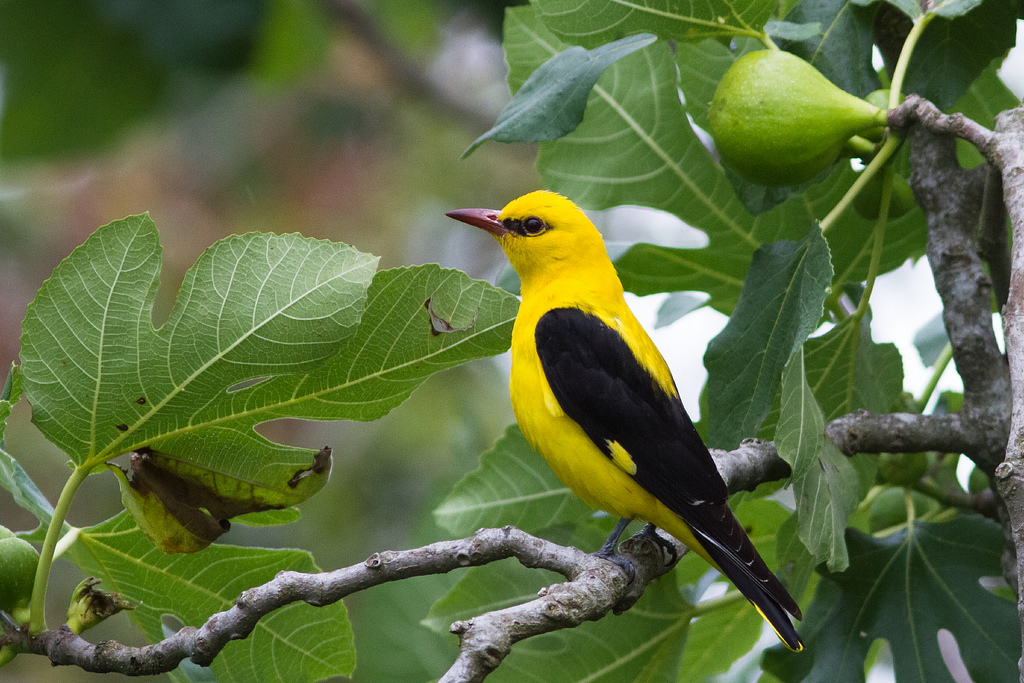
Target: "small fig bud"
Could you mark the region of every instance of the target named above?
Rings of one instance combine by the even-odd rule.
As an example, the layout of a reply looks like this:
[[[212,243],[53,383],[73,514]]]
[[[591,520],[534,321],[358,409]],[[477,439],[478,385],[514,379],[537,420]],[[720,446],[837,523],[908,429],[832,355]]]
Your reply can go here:
[[[870,179],[861,191],[854,199],[853,204],[855,209],[859,215],[870,220],[878,219],[883,184],[884,180],[884,173],[878,173]],[[888,214],[889,218],[897,218],[905,214],[915,206],[915,201],[913,193],[906,180],[899,175],[893,174],[892,187]]]
[[[27,605],[31,596],[38,559],[38,552],[31,544],[17,537],[7,528],[0,526],[0,610],[10,613]]]
[[[886,114],[881,109],[838,88],[807,62],[794,55],[778,50],[763,50],[744,55],[733,64],[723,76],[713,97],[709,112],[710,131],[723,162],[749,181],[767,185],[793,185],[812,179],[836,161],[848,139],[855,135],[886,125]]]

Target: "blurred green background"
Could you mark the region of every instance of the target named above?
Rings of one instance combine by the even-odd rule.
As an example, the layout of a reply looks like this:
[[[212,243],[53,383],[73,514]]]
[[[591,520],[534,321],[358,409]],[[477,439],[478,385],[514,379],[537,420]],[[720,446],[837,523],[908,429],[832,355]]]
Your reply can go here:
[[[206,247],[225,235],[252,231],[291,232],[348,243],[381,257],[381,267],[436,262],[493,280],[503,260],[488,236],[445,219],[443,211],[466,206],[497,206],[538,186],[532,146],[486,145],[464,161],[459,155],[491,122],[508,97],[499,34],[504,4],[499,0],[74,0],[50,4],[19,0],[0,3],[0,368],[17,359],[20,323],[36,290],[57,263],[99,226],[127,215],[149,211],[160,232],[165,257],[156,320],[166,315],[185,271]],[[426,514],[512,420],[502,359],[474,363],[433,377],[403,405],[377,423],[274,422],[260,428],[275,440],[311,448],[334,447],[334,468],[329,487],[302,506],[302,519],[291,526],[256,529],[236,525],[222,540],[228,543],[309,549],[324,570],[358,563],[374,551],[419,545],[443,537]],[[349,600],[359,649],[355,681],[425,680],[454,654],[455,637],[437,639],[436,648],[409,654],[403,633],[418,626],[431,603],[453,579],[440,576],[379,588]],[[6,446],[53,502],[69,473],[62,455],[32,428],[28,404],[18,403],[7,430]],[[77,527],[97,523],[122,509],[114,476],[93,476],[76,498],[68,520]],[[3,681],[97,680],[97,676],[66,667],[57,669],[41,658],[24,656],[3,669]],[[62,599],[82,577],[74,567],[57,562],[49,623],[63,622]],[[126,616],[118,616],[87,634],[92,642],[108,637],[141,645]],[[35,525],[0,489],[0,523],[18,531]]]

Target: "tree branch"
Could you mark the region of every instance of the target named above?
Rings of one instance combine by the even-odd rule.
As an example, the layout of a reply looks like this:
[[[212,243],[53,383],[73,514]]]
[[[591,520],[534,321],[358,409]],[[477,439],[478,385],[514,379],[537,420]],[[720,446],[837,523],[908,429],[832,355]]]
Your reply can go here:
[[[1001,171],[1004,201],[1012,230],[1011,273],[1008,300],[1003,309],[1004,338],[1013,396],[1024,397],[1024,104],[998,115],[989,157],[994,166]],[[1024,581],[1024,569],[1020,561],[1024,556],[1024,405],[1024,401],[1014,401],[1005,458],[996,468],[995,479],[998,491],[1005,505],[1007,517],[1006,529],[1016,556],[1004,555],[1004,574],[1017,591],[1019,616],[1022,628],[1022,647],[1024,647],[1024,597],[1019,589]],[[1024,681],[1024,657],[1021,661],[1021,677]]]
[[[623,542],[618,553],[631,562],[636,575],[631,582],[622,567],[571,547],[560,546],[511,527],[481,530],[469,538],[439,542],[411,550],[378,552],[362,563],[325,573],[281,572],[271,581],[243,592],[233,608],[213,615],[200,628],[186,627],[158,643],[134,648],[110,640],[94,644],[64,627],[33,635],[9,620],[1,625],[0,645],[13,645],[25,652],[47,656],[54,665],[74,665],[91,672],[115,672],[133,676],[153,675],[173,670],[185,659],[207,667],[229,641],[246,638],[263,616],[292,602],[303,601],[315,606],[329,605],[350,595],[383,583],[515,558],[526,567],[543,568],[563,574],[569,581],[548,587],[534,601],[452,624],[452,630],[461,640],[460,654],[444,681],[480,681],[494,669],[518,640],[600,618],[609,613],[625,611],[637,601],[650,581],[670,570],[659,545],[641,536]],[[779,458],[772,443],[749,440],[734,452],[713,452],[731,491],[752,489],[762,482],[788,476],[789,466]],[[674,544],[677,558],[686,552],[685,546],[663,533],[662,538]]]
[[[896,128],[909,128],[913,171],[910,182],[917,200],[927,216],[929,231],[927,255],[943,305],[943,318],[957,368],[964,384],[964,404],[958,414],[963,435],[955,449],[965,453],[989,475],[1004,456],[1010,414],[1010,381],[1008,368],[996,340],[991,318],[992,286],[979,256],[978,229],[988,172],[984,167],[968,170],[962,169],[956,159],[955,136],[973,143],[991,160],[993,133],[960,114],[944,115],[927,100],[912,94],[900,107],[890,112],[889,123]]]

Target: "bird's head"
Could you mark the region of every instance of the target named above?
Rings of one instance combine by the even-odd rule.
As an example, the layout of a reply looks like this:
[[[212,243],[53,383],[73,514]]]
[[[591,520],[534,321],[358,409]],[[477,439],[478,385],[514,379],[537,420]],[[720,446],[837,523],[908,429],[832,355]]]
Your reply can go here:
[[[565,273],[573,273],[583,269],[611,267],[603,241],[597,229],[581,210],[570,200],[553,192],[535,191],[513,200],[501,210],[479,209],[464,209],[447,212],[447,216],[485,230],[494,236],[526,287],[536,281],[547,282]]]

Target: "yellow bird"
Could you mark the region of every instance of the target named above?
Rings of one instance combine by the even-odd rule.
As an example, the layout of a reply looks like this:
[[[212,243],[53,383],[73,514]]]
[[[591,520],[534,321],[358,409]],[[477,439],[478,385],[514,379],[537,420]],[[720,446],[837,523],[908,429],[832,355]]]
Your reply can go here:
[[[769,570],[727,504],[727,489],[710,455],[683,406],[667,363],[624,301],[622,286],[596,227],[573,202],[558,194],[539,190],[516,199],[500,210],[461,209],[445,215],[492,233],[520,277],[522,301],[512,334],[511,400],[516,419],[528,442],[543,455],[560,480],[586,502],[621,519],[599,554],[612,560],[619,537],[630,520],[641,520],[665,530],[722,572],[759,611],[788,648],[799,651],[804,647],[787,613],[800,620],[801,610],[775,575]]]

